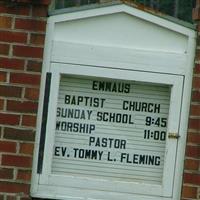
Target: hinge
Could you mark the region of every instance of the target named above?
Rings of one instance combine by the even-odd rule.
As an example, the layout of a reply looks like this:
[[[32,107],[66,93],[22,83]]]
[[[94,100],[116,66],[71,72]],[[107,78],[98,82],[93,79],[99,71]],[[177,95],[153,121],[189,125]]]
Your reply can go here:
[[[169,139],[177,139],[181,136],[177,133],[169,133],[168,136]]]

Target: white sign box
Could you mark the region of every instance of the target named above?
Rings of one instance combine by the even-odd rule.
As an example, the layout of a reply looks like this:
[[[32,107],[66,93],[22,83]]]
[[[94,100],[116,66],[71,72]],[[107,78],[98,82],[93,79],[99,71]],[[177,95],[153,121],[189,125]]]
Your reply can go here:
[[[41,181],[44,185],[48,184],[51,189],[51,184],[56,184],[53,188],[60,186],[65,194],[66,187],[69,187],[73,196],[73,190],[74,186],[79,191],[91,189],[102,190],[109,196],[110,192],[134,194],[140,193],[149,195],[170,197],[172,195],[174,176],[174,165],[176,156],[177,140],[169,139],[169,134],[175,133],[178,134],[179,130],[179,119],[180,115],[183,78],[180,76],[141,72],[110,69],[104,69],[84,66],[85,72],[81,72],[82,66],[76,66],[68,64],[52,64],[52,76],[49,103],[49,111],[47,121],[47,131],[45,146],[49,156],[44,156],[43,169],[44,173],[40,175]],[[95,77],[97,72],[100,77]],[[112,195],[107,199],[113,199]],[[176,98],[176,102],[172,100]]]
[[[50,17],[47,34],[43,76],[38,114],[36,143],[32,181],[32,196],[52,199],[81,200],[172,200],[180,199],[182,175],[189,108],[194,51],[190,47],[194,47],[195,33],[190,29],[149,14],[126,5],[114,5],[112,6],[76,12]],[[145,40],[146,30],[150,31],[148,42],[138,42],[138,38]],[[111,37],[109,27],[116,33]],[[159,46],[161,39],[165,39],[163,46]],[[127,35],[127,40],[122,39],[120,35]],[[118,21],[124,27],[119,29]],[[133,27],[143,28],[133,31]],[[171,41],[177,41],[176,47]],[[129,37],[130,31],[133,37]]]

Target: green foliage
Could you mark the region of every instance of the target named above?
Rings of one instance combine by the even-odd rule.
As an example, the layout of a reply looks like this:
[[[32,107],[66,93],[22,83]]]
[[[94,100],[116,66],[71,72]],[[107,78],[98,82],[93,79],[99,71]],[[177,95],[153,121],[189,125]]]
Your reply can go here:
[[[192,24],[192,10],[194,3],[195,5],[195,0],[135,0],[135,2],[141,3],[147,6],[153,7],[153,8],[158,10],[171,16],[173,16],[185,21],[191,22]],[[176,15],[176,11],[177,9],[177,13]]]
[[[192,12],[193,4],[194,6],[193,0],[179,0],[179,7],[178,18],[183,19],[185,21],[192,22]]]
[[[159,10],[164,13],[165,13],[171,16],[174,16],[175,5],[174,4],[174,0],[162,0],[160,3],[160,9]]]
[[[99,0],[55,0],[55,9],[59,9],[64,8],[73,7],[85,5],[97,3],[99,3]]]

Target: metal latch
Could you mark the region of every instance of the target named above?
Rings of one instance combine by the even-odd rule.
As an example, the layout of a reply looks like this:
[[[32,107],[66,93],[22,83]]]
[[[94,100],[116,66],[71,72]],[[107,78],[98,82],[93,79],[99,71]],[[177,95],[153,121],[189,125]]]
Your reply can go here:
[[[168,138],[173,139],[177,139],[181,136],[177,133],[169,133],[168,136]]]

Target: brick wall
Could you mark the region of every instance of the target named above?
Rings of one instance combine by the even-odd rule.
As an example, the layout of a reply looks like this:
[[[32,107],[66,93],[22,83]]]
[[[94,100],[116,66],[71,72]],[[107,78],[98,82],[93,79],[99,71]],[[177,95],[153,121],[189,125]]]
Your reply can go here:
[[[42,0],[13,0],[11,4],[7,1],[0,1],[0,200],[25,200],[30,198],[29,196],[33,150],[35,133],[37,106],[38,108],[38,99],[43,51],[46,23],[47,9],[48,1]]]
[[[185,161],[183,181],[182,200],[200,200],[200,55],[199,50],[200,44],[199,39],[198,37],[195,65],[193,77],[192,100],[191,102],[190,113],[187,143],[185,155]],[[196,21],[197,25],[200,21],[200,0],[196,0],[196,7],[193,11],[193,19]],[[200,31],[199,25],[198,25],[196,30]]]
[[[36,114],[37,110],[40,81],[41,68],[45,33],[48,0],[13,0],[13,5],[0,1],[0,200],[25,200],[30,199],[29,195],[34,141],[36,125]],[[186,151],[184,175],[183,181],[182,200],[200,200],[200,54],[198,49],[197,51],[196,65],[194,71],[194,76],[191,107],[190,118]],[[197,6],[193,13],[194,20],[200,21],[200,0],[197,0]]]

